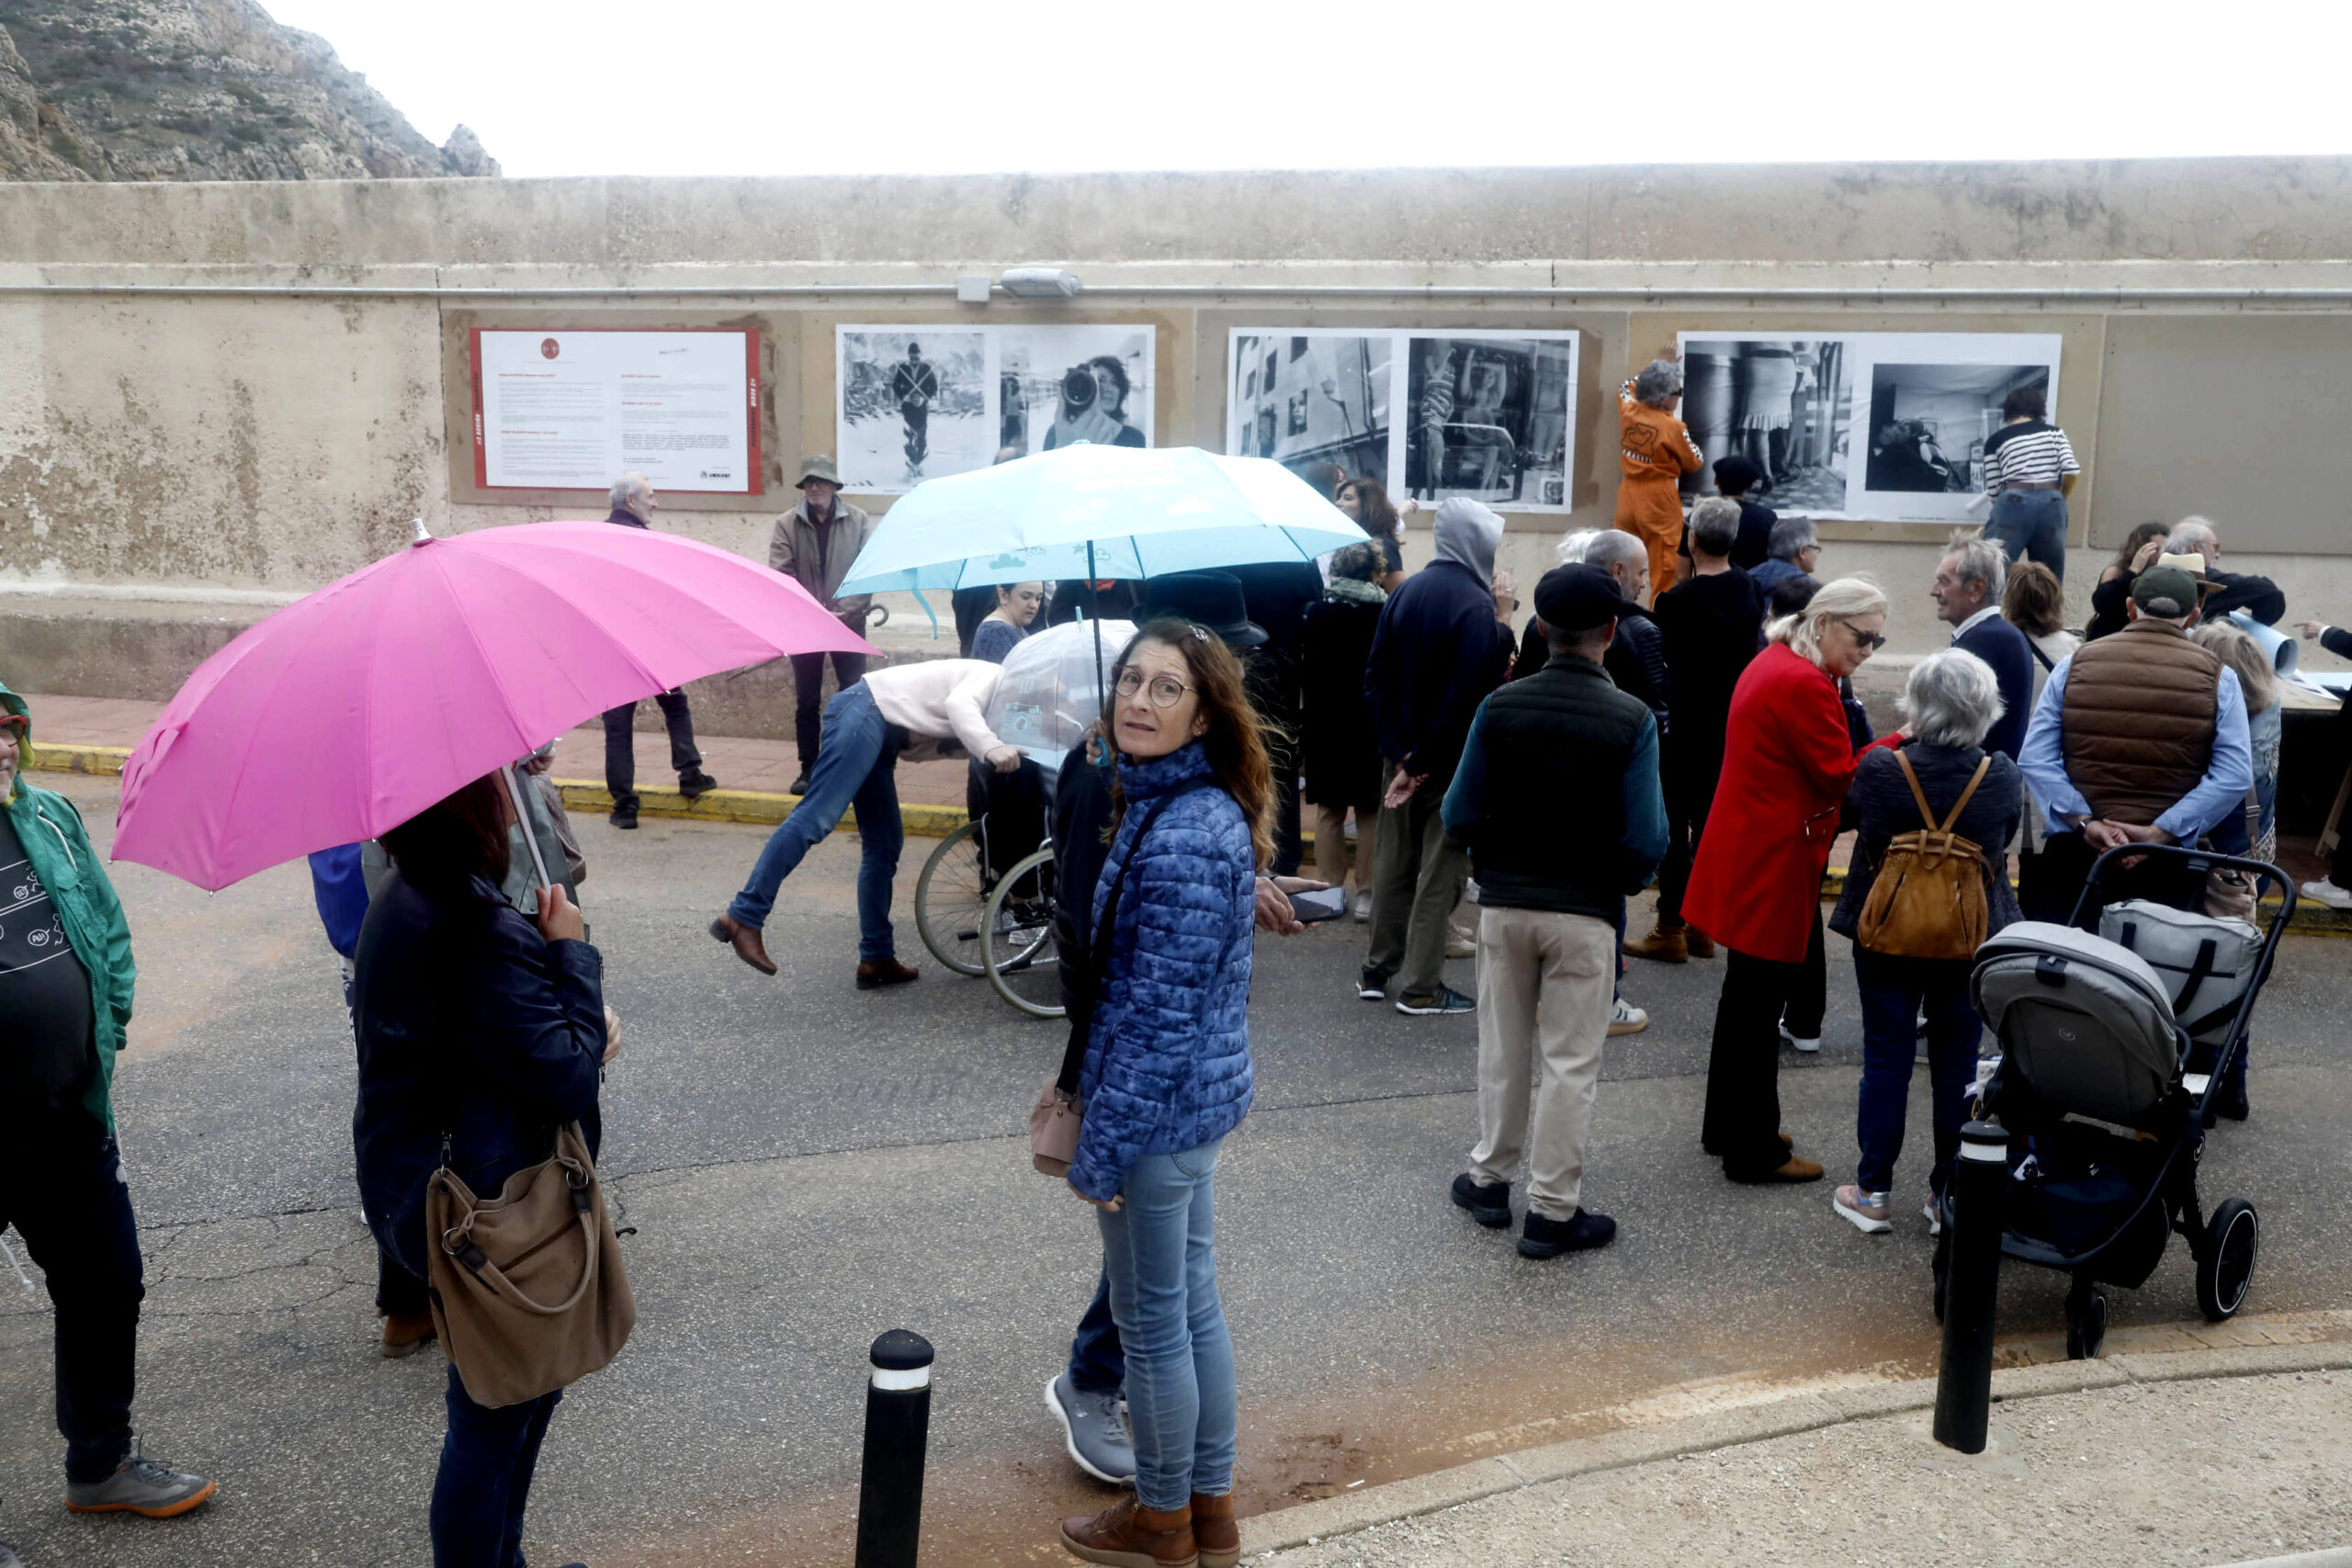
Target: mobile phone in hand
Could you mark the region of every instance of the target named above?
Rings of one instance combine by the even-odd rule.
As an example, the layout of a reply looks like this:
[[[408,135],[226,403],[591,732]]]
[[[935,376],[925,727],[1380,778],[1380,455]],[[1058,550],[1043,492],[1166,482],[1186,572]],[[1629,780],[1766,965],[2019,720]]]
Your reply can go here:
[[[1331,887],[1317,891],[1302,892],[1288,896],[1295,917],[1302,923],[1311,924],[1341,917],[1347,910],[1347,899],[1344,887]]]

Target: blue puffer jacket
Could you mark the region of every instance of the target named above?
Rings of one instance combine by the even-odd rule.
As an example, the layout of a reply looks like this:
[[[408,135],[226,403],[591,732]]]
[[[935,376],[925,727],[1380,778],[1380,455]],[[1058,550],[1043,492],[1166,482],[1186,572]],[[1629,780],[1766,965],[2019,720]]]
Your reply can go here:
[[[1121,1191],[1127,1169],[1139,1156],[1194,1148],[1227,1134],[1245,1116],[1253,1090],[1245,1012],[1251,974],[1256,871],[1250,829],[1238,804],[1220,788],[1195,789],[1164,807],[1141,845],[1135,839],[1152,800],[1211,772],[1197,742],[1154,761],[1120,767],[1125,810],[1094,896],[1097,922],[1112,880],[1134,858],[1116,910],[1106,982],[1096,1011],[1080,1084],[1083,1115],[1080,1145],[1068,1179],[1083,1195],[1105,1201]]]

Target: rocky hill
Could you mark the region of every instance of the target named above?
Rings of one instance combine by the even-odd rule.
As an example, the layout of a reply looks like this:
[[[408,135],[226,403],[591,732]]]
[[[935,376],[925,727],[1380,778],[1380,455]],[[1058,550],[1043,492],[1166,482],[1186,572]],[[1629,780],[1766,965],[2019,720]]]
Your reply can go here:
[[[324,39],[277,24],[255,0],[0,0],[0,180],[224,180],[496,176],[501,169],[463,125],[436,148],[359,74],[345,68]]]

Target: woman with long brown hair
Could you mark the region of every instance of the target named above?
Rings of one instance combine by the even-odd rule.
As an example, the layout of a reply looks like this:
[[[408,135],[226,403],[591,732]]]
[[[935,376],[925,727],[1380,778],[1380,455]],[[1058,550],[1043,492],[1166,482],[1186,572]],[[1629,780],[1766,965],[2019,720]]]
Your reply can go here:
[[[1136,1493],[1102,1515],[1064,1520],[1063,1544],[1087,1562],[1234,1564],[1240,1554],[1231,1500],[1237,1405],[1234,1363],[1215,1277],[1213,1184],[1220,1143],[1247,1113],[1253,1085],[1246,1021],[1258,870],[1272,855],[1272,787],[1268,756],[1238,662],[1219,640],[1191,622],[1160,618],[1142,626],[1115,666],[1110,732],[1119,762],[1110,851],[1092,898],[1102,963],[1080,1086],[1084,1122],[1069,1185],[1098,1208],[1111,1306],[1125,1351],[1125,1386],[1136,1463]]]
[[[1394,592],[1405,579],[1401,543],[1403,523],[1397,507],[1391,502],[1383,485],[1371,479],[1351,478],[1340,481],[1333,497],[1339,509],[1365,530],[1380,556],[1380,564],[1371,581],[1386,592]]]

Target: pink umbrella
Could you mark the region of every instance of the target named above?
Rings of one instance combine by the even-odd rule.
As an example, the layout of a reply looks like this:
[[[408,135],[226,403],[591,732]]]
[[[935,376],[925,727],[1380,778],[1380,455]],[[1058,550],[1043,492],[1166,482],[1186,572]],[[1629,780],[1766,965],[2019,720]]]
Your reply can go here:
[[[507,525],[442,539],[420,535],[413,546],[310,595],[249,628],[195,671],[135,749],[124,771],[115,857],[156,867],[209,890],[312,851],[375,837],[468,782],[498,769],[597,713],[697,678],[797,652],[876,652],[787,576],[707,544],[595,521]]]

